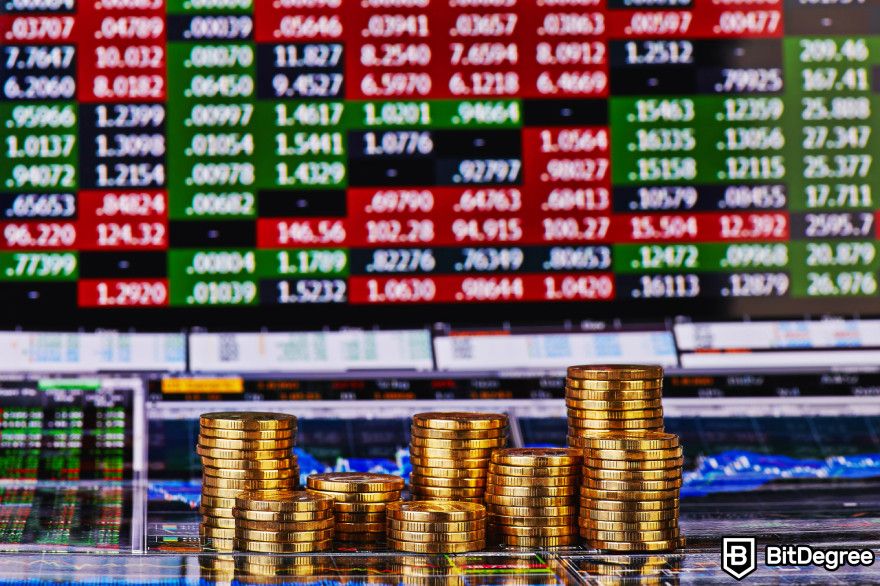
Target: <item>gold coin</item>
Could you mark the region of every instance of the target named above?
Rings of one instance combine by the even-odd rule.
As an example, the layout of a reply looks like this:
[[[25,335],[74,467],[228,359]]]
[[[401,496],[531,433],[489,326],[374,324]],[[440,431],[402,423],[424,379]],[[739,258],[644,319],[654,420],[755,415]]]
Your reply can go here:
[[[336,527],[337,531],[341,532],[358,533],[374,533],[378,532],[381,533],[385,531],[386,527],[386,523],[384,522],[366,523],[368,522],[347,523],[337,522]]]
[[[589,479],[598,479],[624,481],[657,481],[675,479],[681,479],[681,468],[672,468],[653,470],[610,470],[588,467],[584,467],[583,470],[585,481]]]
[[[608,500],[629,501],[633,500],[642,501],[661,501],[679,497],[679,489],[661,490],[603,490],[584,487],[581,490],[581,496],[590,499]]]
[[[683,453],[682,446],[660,449],[610,449],[590,448],[589,458],[598,460],[625,460],[629,461],[640,460],[667,460],[682,457]]]
[[[635,523],[658,522],[666,521],[677,519],[679,515],[679,511],[678,507],[661,510],[637,511],[617,511],[593,509],[582,509],[581,514],[581,522],[592,522],[596,521],[626,523]]]
[[[587,541],[591,548],[609,551],[631,552],[640,551],[667,551],[676,549],[680,542],[676,539],[647,542],[623,542],[605,541],[592,539]]]
[[[587,437],[589,447],[602,450],[662,450],[680,447],[679,438],[676,434],[656,432],[610,432],[606,433],[600,433]]]
[[[207,486],[202,486],[201,492],[203,497],[207,496],[210,497],[214,497],[230,499],[233,499],[240,493],[245,491],[241,489],[237,489],[223,488]]]
[[[511,477],[514,476],[534,478],[535,477],[559,477],[579,475],[581,470],[580,466],[575,465],[567,466],[512,466],[493,463],[489,463],[489,472],[501,476]]]
[[[581,464],[583,455],[576,450],[565,448],[509,448],[493,451],[491,459],[492,463],[511,466],[529,466],[533,467],[552,466],[573,466]]]
[[[295,428],[287,429],[263,430],[253,430],[255,431],[200,427],[200,437],[207,437],[221,439],[245,441],[262,440],[278,440],[282,441],[295,439]]]
[[[401,521],[438,522],[469,521],[486,517],[486,508],[480,504],[460,502],[414,501],[399,501],[387,505],[387,514],[389,518]]]
[[[337,523],[384,523],[386,519],[386,515],[383,509],[383,511],[379,513],[357,513],[335,512],[335,519]]]
[[[432,439],[458,440],[471,439],[495,439],[506,438],[507,428],[489,429],[457,430],[434,429],[413,425],[411,428],[411,436],[416,437]]]
[[[201,496],[201,504],[206,507],[219,508],[233,508],[235,505],[235,498],[217,497],[206,495]]]
[[[477,488],[455,488],[433,487],[411,484],[411,493],[419,495],[423,497],[457,497],[457,496],[478,498],[484,494],[485,488],[481,487]]]
[[[198,439],[198,445],[208,448],[241,451],[253,451],[276,450],[284,449],[290,451],[294,446],[293,438],[281,440],[274,439],[264,440],[246,440],[226,439],[200,435]]]
[[[202,487],[208,487],[245,490],[285,489],[295,490],[295,479],[291,478],[282,479],[260,480],[246,480],[228,479],[210,476],[203,476]]]
[[[511,535],[529,537],[549,537],[567,535],[577,535],[579,532],[577,525],[549,526],[538,527],[536,526],[524,527],[508,525],[495,525],[494,530],[501,535]]]
[[[283,512],[297,512],[329,510],[333,507],[334,501],[332,497],[305,491],[253,491],[241,494],[236,500],[236,507],[240,509]]]
[[[680,477],[671,479],[650,481],[646,480],[614,480],[587,478],[584,481],[584,486],[599,490],[616,490],[629,491],[633,490],[642,491],[662,491],[680,488],[682,484],[682,480]]]
[[[313,531],[333,528],[335,522],[333,518],[326,518],[320,520],[288,522],[264,521],[257,521],[245,519],[238,519],[236,527],[244,529],[268,531]]]
[[[308,531],[303,530],[283,531],[255,530],[240,528],[235,529],[235,537],[242,540],[257,541],[282,542],[319,542],[333,538],[333,528]]]
[[[255,450],[249,451],[212,448],[196,445],[196,451],[198,455],[214,459],[228,459],[265,460],[289,458],[292,454],[291,449]]]
[[[481,540],[485,540],[487,532],[483,529],[467,532],[421,532],[401,531],[389,529],[387,533],[387,538],[390,539],[411,542],[436,543],[447,543],[470,542]]]
[[[424,447],[452,449],[492,449],[504,447],[506,444],[506,438],[472,439],[445,439],[423,438],[416,436],[412,436],[410,440],[410,445]]]
[[[257,430],[296,429],[296,416],[278,413],[260,412],[215,412],[202,414],[199,419],[201,428],[214,428],[251,431]]]
[[[489,494],[516,497],[570,497],[578,494],[578,488],[572,485],[558,486],[542,486],[538,485],[520,486],[514,486],[494,485],[490,484],[486,489],[486,493]]]
[[[572,391],[580,393],[604,393],[608,394],[619,393],[633,394],[637,393],[648,394],[655,394],[659,395],[662,391],[663,383],[663,379],[619,380],[597,380],[569,378],[565,380],[565,388],[566,392]]]
[[[678,509],[680,500],[676,497],[663,500],[636,500],[632,501],[610,500],[595,498],[589,498],[581,497],[580,502],[582,509],[587,509],[611,511],[655,511],[671,509]]]
[[[584,365],[570,366],[567,370],[567,378],[572,379],[604,380],[611,381],[657,379],[663,378],[663,367],[658,365],[642,365],[610,364],[608,365]]]
[[[468,469],[487,469],[489,462],[489,457],[461,459],[454,459],[434,457],[423,457],[410,453],[410,461],[414,469],[418,467],[455,469],[456,468],[463,470]]]
[[[402,477],[389,474],[349,472],[333,472],[335,473],[313,474],[307,478],[307,488],[324,491],[361,493],[366,492],[384,492],[399,491],[403,489],[405,484]]]
[[[218,517],[203,515],[202,520],[203,525],[211,527],[231,529],[235,528],[236,519],[229,517]]]
[[[238,519],[259,522],[294,523],[305,522],[324,521],[329,519],[333,520],[333,514],[331,509],[316,511],[294,512],[260,511],[256,511],[241,509],[235,509],[232,514]]]
[[[478,488],[485,487],[487,480],[483,478],[436,478],[415,473],[410,475],[410,483],[422,486],[434,487],[457,488]]]
[[[589,519],[584,519],[579,524],[580,527],[600,531],[621,531],[625,532],[656,531],[660,531],[669,528],[678,521],[674,519],[659,521],[631,522],[604,521]]]
[[[254,469],[267,470],[287,469],[295,466],[297,462],[295,458],[288,457],[275,459],[220,459],[202,456],[201,459],[203,465],[215,468],[225,468],[250,470]]]
[[[387,539],[387,546],[392,550],[416,553],[431,553],[435,554],[444,553],[462,553],[478,551],[485,549],[486,543],[485,539],[468,542],[442,543],[433,543],[411,542],[392,539]]]
[[[414,415],[413,420],[414,424],[423,427],[433,429],[458,430],[495,429],[506,428],[508,419],[506,414],[463,412],[429,412]]]
[[[587,529],[580,532],[582,536],[589,540],[612,541],[625,541],[638,542],[671,540],[677,538],[679,534],[678,526],[662,530],[652,531],[607,531]]]
[[[454,461],[461,459],[475,459],[484,458],[488,460],[493,450],[490,448],[459,449],[433,448],[421,446],[415,446],[411,445],[409,448],[410,454],[417,457],[446,459]]]
[[[230,552],[235,549],[233,539],[215,538],[206,537],[201,540],[204,547],[213,549],[217,551]]]
[[[485,479],[487,474],[487,467],[469,468],[456,468],[458,467],[442,468],[423,466],[420,465],[413,468],[415,474],[420,476],[438,479],[438,478],[453,479]],[[485,460],[480,460],[479,464],[486,464]]]
[[[613,420],[580,419],[568,417],[569,437],[575,436],[584,437],[591,434],[599,432],[652,431],[662,431],[664,424],[663,418],[649,419],[623,419]]]
[[[663,412],[662,408],[652,409],[612,410],[600,410],[568,408],[567,411],[568,418],[573,418],[591,420],[643,420],[654,419],[663,417]]]
[[[571,535],[547,536],[538,536],[532,537],[526,536],[506,535],[502,536],[505,544],[520,547],[529,547],[533,548],[540,547],[555,547],[570,546],[578,544],[580,536],[573,534]]]
[[[202,504],[199,508],[200,514],[206,517],[225,518],[233,518],[232,507],[209,507]]]
[[[549,506],[511,506],[490,504],[486,506],[494,516],[509,517],[563,517],[575,515],[579,512],[576,505]]]
[[[449,522],[429,522],[399,521],[392,519],[388,519],[387,524],[387,530],[412,532],[433,533],[458,533],[469,532],[484,529],[486,524],[484,518],[471,521]]]
[[[627,460],[623,459],[613,460],[609,459],[587,458],[584,463],[586,468],[608,470],[633,471],[674,470],[682,467],[684,461],[682,456],[670,458],[646,460]]]
[[[566,398],[565,403],[568,408],[576,410],[634,410],[657,409],[662,407],[662,399],[614,400],[583,400]]]
[[[550,507],[569,506],[577,502],[577,498],[570,496],[509,496],[486,493],[485,498],[485,503],[510,507]]]
[[[385,503],[400,500],[402,491],[398,490],[385,492],[337,492],[325,490],[317,490],[309,488],[307,492],[321,494],[331,497],[338,502],[363,503],[367,502],[372,503]]]
[[[264,553],[299,553],[325,551],[330,549],[332,545],[332,540],[328,539],[323,541],[301,542],[278,542],[252,541],[240,539],[235,539],[235,546],[237,550]]]
[[[580,484],[581,477],[578,475],[567,476],[547,477],[509,476],[490,474],[489,479],[490,484],[498,486],[524,487],[533,486],[538,487],[542,486],[551,487],[560,487],[575,486]]]
[[[366,502],[335,502],[334,509],[336,513],[344,512],[349,513],[373,513],[384,512],[389,503],[383,502],[376,503]]]
[[[291,478],[298,479],[299,474],[297,466],[283,469],[268,469],[264,470],[254,469],[226,469],[209,466],[203,466],[203,471],[204,475],[219,478],[223,478],[243,480],[267,480]]]
[[[503,526],[507,525],[521,527],[542,527],[565,526],[577,526],[578,519],[577,515],[557,516],[525,517],[521,516],[511,516],[495,515],[491,510],[489,519],[494,525]]]
[[[200,535],[206,537],[227,539],[231,539],[235,537],[235,529],[223,528],[209,526],[202,524],[199,528]]]

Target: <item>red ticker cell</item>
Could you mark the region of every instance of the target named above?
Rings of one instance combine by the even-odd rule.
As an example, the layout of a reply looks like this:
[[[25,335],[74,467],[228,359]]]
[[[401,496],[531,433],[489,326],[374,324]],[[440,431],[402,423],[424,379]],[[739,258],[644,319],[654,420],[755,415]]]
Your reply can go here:
[[[445,275],[425,277],[382,277],[378,278],[354,276],[349,279],[349,301],[356,304],[405,304],[428,303],[544,301],[597,301],[613,299],[615,293],[614,280],[612,274],[555,274],[551,276],[536,274],[484,276],[461,276]]]
[[[160,190],[125,191],[84,190],[79,192],[77,200],[80,217],[95,217],[99,220],[104,219],[149,218],[167,218],[167,192]]]
[[[166,279],[82,279],[78,283],[78,306],[83,307],[156,307],[168,305],[168,283]]]
[[[85,217],[80,220],[78,227],[79,239],[79,248],[83,250],[163,250],[168,248],[168,227],[167,220],[148,221],[102,221],[95,217]]]
[[[267,43],[283,41],[327,41],[341,39],[344,33],[343,19],[341,13],[342,2],[322,2],[303,0],[255,0],[254,14],[259,15],[255,20],[255,41],[259,43]]]
[[[76,248],[78,244],[78,233],[75,224],[71,222],[2,222],[0,226],[2,233],[2,240],[0,240],[0,249],[7,250],[25,250],[29,249],[54,250]]]

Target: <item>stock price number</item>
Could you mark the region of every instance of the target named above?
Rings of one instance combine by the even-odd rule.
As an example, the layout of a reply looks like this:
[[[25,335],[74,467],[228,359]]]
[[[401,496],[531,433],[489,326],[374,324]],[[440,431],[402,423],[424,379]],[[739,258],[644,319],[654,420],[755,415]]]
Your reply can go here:
[[[347,299],[347,284],[345,280],[341,279],[326,280],[322,279],[304,279],[291,281],[283,280],[276,283],[276,301],[280,304],[316,304],[345,303]]]

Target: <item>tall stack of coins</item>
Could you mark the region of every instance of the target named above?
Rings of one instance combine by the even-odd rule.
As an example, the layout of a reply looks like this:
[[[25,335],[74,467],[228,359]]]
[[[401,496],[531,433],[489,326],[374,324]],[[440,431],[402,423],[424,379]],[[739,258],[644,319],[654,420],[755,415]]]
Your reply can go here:
[[[663,413],[661,404],[663,368],[655,365],[590,365],[569,367],[566,380],[566,402],[568,417],[568,444],[574,447],[585,447],[583,438],[595,432],[637,430],[663,431]]]
[[[375,542],[384,539],[386,524],[386,508],[388,503],[400,501],[404,483],[403,478],[388,474],[347,472],[310,475],[307,479],[308,491],[332,497],[335,501],[335,537],[337,541],[360,542]]]
[[[291,489],[296,487],[299,473],[296,456],[292,453],[296,434],[296,417],[287,414],[256,412],[218,412],[203,414],[200,418],[200,432],[196,449],[203,464],[202,493],[200,511],[202,517],[201,534],[212,548],[227,551],[232,550],[235,524],[232,512],[235,496],[245,490]]]
[[[520,547],[553,547],[575,545],[579,542],[577,508],[578,491],[581,479],[582,456],[578,450],[563,448],[512,448],[493,451],[490,464],[486,497],[489,527],[498,535],[502,544]]]
[[[387,505],[387,544],[390,549],[403,552],[441,554],[480,551],[486,547],[486,508],[481,504],[466,502],[442,501],[400,501]]]
[[[580,530],[588,545],[597,549],[622,552],[647,552],[673,550],[681,544],[678,521],[679,511],[679,493],[682,481],[682,449],[677,435],[659,432],[611,432],[597,435],[586,439],[583,470],[584,484],[581,489]]]
[[[334,500],[328,496],[301,491],[279,490],[243,492],[236,497],[233,512],[235,519],[235,549],[242,551],[269,554],[315,552],[328,550],[332,544],[334,520],[333,508]]]
[[[410,479],[412,499],[482,502],[485,490],[487,469],[491,452],[506,445],[508,420],[506,415],[486,413],[435,412],[414,415],[411,432],[410,455],[412,470]]]

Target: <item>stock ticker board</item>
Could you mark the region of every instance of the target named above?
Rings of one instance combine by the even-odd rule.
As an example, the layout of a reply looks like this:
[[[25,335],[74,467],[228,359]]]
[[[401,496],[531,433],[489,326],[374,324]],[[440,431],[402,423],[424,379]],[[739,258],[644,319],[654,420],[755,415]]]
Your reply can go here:
[[[589,302],[817,299],[877,301],[878,148],[880,5],[876,0],[11,0],[0,0],[0,133],[0,273],[5,295],[69,308],[247,306],[352,307],[479,302]]]

